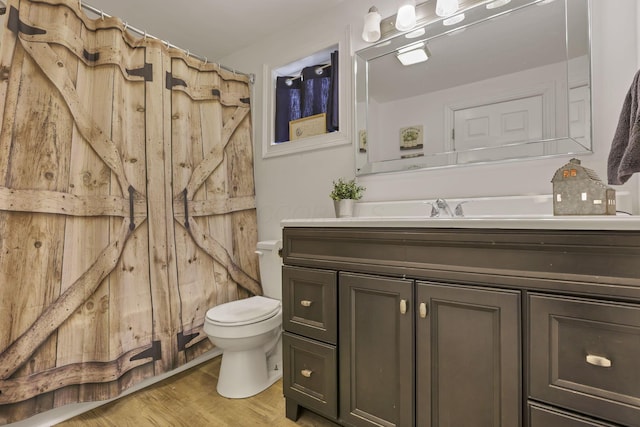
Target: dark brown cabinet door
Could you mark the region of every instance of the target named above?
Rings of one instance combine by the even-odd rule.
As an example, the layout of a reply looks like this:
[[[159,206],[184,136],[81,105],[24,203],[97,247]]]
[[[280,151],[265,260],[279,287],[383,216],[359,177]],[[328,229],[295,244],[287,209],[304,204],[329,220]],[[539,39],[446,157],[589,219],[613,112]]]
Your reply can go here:
[[[365,275],[340,273],[339,278],[339,307],[340,419],[356,426],[413,426],[414,405],[414,343],[413,281]]]
[[[416,289],[416,375],[417,379],[416,400],[416,425],[423,427],[469,426],[478,427],[488,427],[493,426],[512,427],[521,425],[521,415],[520,310],[520,292],[466,287],[424,282],[418,282]]]

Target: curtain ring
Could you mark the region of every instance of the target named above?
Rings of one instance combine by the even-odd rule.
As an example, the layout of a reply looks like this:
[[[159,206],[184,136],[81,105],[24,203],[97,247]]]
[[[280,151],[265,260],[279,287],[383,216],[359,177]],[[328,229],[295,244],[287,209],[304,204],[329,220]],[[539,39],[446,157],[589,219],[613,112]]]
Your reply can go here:
[[[144,31],[143,40],[146,41],[147,37],[147,32],[146,30]]]
[[[124,25],[124,31],[126,32],[128,28],[128,22],[125,22]]]
[[[188,58],[190,55],[190,50],[187,50],[186,54]]]
[[[206,65],[208,61],[208,59],[205,55],[205,58],[204,65]]]
[[[101,20],[104,21],[105,17],[104,11],[102,9],[101,11]]]

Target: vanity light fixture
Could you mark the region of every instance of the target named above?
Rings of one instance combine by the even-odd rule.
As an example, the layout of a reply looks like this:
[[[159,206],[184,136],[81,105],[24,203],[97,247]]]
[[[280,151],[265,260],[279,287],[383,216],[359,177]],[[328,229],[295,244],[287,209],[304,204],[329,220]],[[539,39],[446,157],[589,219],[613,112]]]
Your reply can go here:
[[[362,35],[363,40],[367,42],[375,42],[379,40],[381,36],[380,21],[381,23],[381,16],[376,7],[372,6],[369,11],[365,16],[364,21],[364,27]]]
[[[446,17],[453,15],[459,8],[459,4],[458,0],[437,0],[435,12],[437,16]]]
[[[407,31],[413,28],[416,24],[416,7],[415,0],[399,0],[399,6],[396,18],[395,26],[397,30],[402,31]]]
[[[405,66],[416,64],[422,62],[427,61],[430,55],[426,47],[424,42],[419,42],[407,47],[403,48],[398,51],[396,55],[399,61]]]

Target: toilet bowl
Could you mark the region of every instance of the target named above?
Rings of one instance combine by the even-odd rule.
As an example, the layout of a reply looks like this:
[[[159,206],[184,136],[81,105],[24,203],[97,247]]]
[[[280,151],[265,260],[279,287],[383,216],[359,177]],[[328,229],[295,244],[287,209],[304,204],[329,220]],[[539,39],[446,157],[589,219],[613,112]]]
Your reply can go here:
[[[281,287],[281,261],[278,251],[281,246],[281,241],[258,242],[258,250],[261,280],[264,296],[256,296],[219,305],[208,310],[205,317],[204,330],[213,344],[222,351],[222,361],[216,390],[221,396],[232,398],[243,398],[255,395],[270,386],[282,376],[281,332],[282,328]]]

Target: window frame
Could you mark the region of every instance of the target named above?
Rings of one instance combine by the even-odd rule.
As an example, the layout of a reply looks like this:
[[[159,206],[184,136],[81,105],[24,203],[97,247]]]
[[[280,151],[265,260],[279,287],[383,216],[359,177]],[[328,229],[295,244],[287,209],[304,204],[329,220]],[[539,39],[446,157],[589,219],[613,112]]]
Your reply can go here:
[[[313,45],[307,45],[296,51],[288,51],[289,56],[278,61],[277,65],[263,64],[263,94],[264,104],[262,126],[262,158],[269,158],[351,144],[351,117],[352,113],[351,92],[352,77],[351,66],[350,32],[348,27],[343,36],[338,39],[327,40]],[[275,144],[275,107],[276,71],[290,64],[336,45],[337,45],[339,61],[338,67],[339,77],[339,130],[332,132]]]

